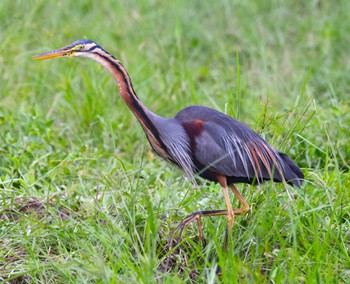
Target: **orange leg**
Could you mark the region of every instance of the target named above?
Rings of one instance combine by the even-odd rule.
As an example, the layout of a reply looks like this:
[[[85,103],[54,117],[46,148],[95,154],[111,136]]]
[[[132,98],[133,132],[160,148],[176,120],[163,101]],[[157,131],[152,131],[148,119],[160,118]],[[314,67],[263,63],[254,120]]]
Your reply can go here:
[[[173,246],[173,242],[176,234],[179,230],[179,240],[181,240],[183,233],[186,228],[193,220],[197,220],[198,226],[199,236],[201,239],[204,247],[206,243],[203,233],[201,219],[202,216],[216,216],[227,215],[227,226],[225,236],[224,250],[227,251],[228,249],[228,238],[232,231],[234,220],[235,215],[243,215],[249,211],[249,206],[239,192],[236,187],[232,184],[230,187],[234,194],[238,199],[242,206],[240,209],[232,209],[232,205],[230,201],[228,192],[227,187],[227,182],[226,177],[222,176],[218,176],[218,181],[221,185],[226,204],[227,209],[225,210],[198,211],[191,214],[184,218],[176,228],[173,233],[169,241],[170,250]]]
[[[233,212],[234,216],[237,215],[243,215],[247,213],[249,211],[250,207],[248,203],[247,203],[239,192],[237,188],[232,184],[231,183],[230,187],[235,196],[237,197],[241,205],[241,208],[237,209],[234,209]],[[226,230],[225,234],[225,238],[224,249],[227,253],[228,249],[228,239],[232,232],[233,220],[231,225],[229,221],[229,216]]]
[[[239,192],[237,188],[233,185],[235,184],[231,184],[230,187],[235,196],[237,197],[241,205],[241,208],[239,209],[235,209],[234,212],[235,215],[243,215],[247,213],[250,209],[250,207],[248,203],[247,203]]]

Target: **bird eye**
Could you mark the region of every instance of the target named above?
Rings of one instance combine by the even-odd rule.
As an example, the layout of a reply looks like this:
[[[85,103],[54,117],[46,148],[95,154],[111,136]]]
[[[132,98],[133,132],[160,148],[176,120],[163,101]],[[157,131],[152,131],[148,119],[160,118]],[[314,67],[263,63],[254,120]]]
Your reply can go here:
[[[82,45],[78,45],[74,47],[74,50],[78,50],[78,51],[83,49],[85,47]]]

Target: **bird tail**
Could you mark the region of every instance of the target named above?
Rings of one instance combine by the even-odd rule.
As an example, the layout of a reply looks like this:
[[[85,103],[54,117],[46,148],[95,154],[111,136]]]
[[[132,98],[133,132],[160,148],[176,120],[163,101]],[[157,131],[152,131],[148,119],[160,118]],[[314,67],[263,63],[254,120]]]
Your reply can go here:
[[[300,169],[292,160],[289,156],[281,152],[279,152],[279,154],[283,162],[284,162],[283,173],[284,178],[289,184],[297,186],[297,187],[301,187],[304,176],[303,172]]]

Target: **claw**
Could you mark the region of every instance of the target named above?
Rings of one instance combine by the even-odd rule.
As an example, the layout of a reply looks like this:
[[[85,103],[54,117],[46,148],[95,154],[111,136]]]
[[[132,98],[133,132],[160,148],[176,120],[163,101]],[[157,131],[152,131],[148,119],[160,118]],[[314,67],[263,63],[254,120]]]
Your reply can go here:
[[[173,243],[175,236],[175,234],[180,230],[179,234],[179,238],[178,239],[180,243],[182,239],[182,236],[186,228],[193,220],[197,219],[198,224],[198,228],[200,239],[201,237],[202,242],[205,242],[205,240],[203,236],[203,234],[201,222],[201,216],[203,211],[198,211],[189,215],[183,219],[182,220],[176,228],[172,234],[172,235],[169,241],[169,248],[172,249],[173,247]]]
[[[186,228],[192,221],[196,219],[198,224],[198,228],[199,236],[202,242],[203,246],[203,248],[205,248],[207,243],[204,237],[202,228],[201,217],[204,216],[216,216],[227,215],[227,210],[208,210],[206,211],[198,211],[191,214],[184,218],[175,229],[170,238],[168,246],[171,250],[173,247],[173,243],[175,238],[175,234],[179,231],[179,236],[178,241],[181,242],[182,236]]]

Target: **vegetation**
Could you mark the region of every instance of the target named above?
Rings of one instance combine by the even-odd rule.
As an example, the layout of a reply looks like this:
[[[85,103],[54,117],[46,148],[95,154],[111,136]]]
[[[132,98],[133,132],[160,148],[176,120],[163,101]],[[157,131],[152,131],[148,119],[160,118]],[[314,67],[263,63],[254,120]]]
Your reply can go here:
[[[154,1],[19,1],[0,0],[0,153],[0,281],[11,283],[240,283],[350,283],[350,142],[349,55],[350,5],[349,1],[252,1]],[[289,154],[303,170],[307,179],[301,189],[282,184],[267,183],[261,186],[237,185],[253,209],[244,217],[237,216],[227,256],[222,249],[226,221],[224,217],[205,218],[203,226],[208,245],[203,250],[194,223],[186,230],[183,242],[173,251],[169,251],[166,245],[171,233],[182,218],[194,211],[202,209],[221,209],[225,206],[219,186],[200,180],[200,189],[195,189],[182,173],[154,155],[138,123],[119,97],[113,78],[99,65],[89,60],[69,59],[38,62],[31,59],[36,54],[61,47],[81,38],[94,39],[121,60],[131,75],[137,94],[148,107],[160,115],[173,116],[183,107],[193,104],[205,105],[225,112],[249,125],[276,148]],[[219,265],[222,273],[216,274]]]

